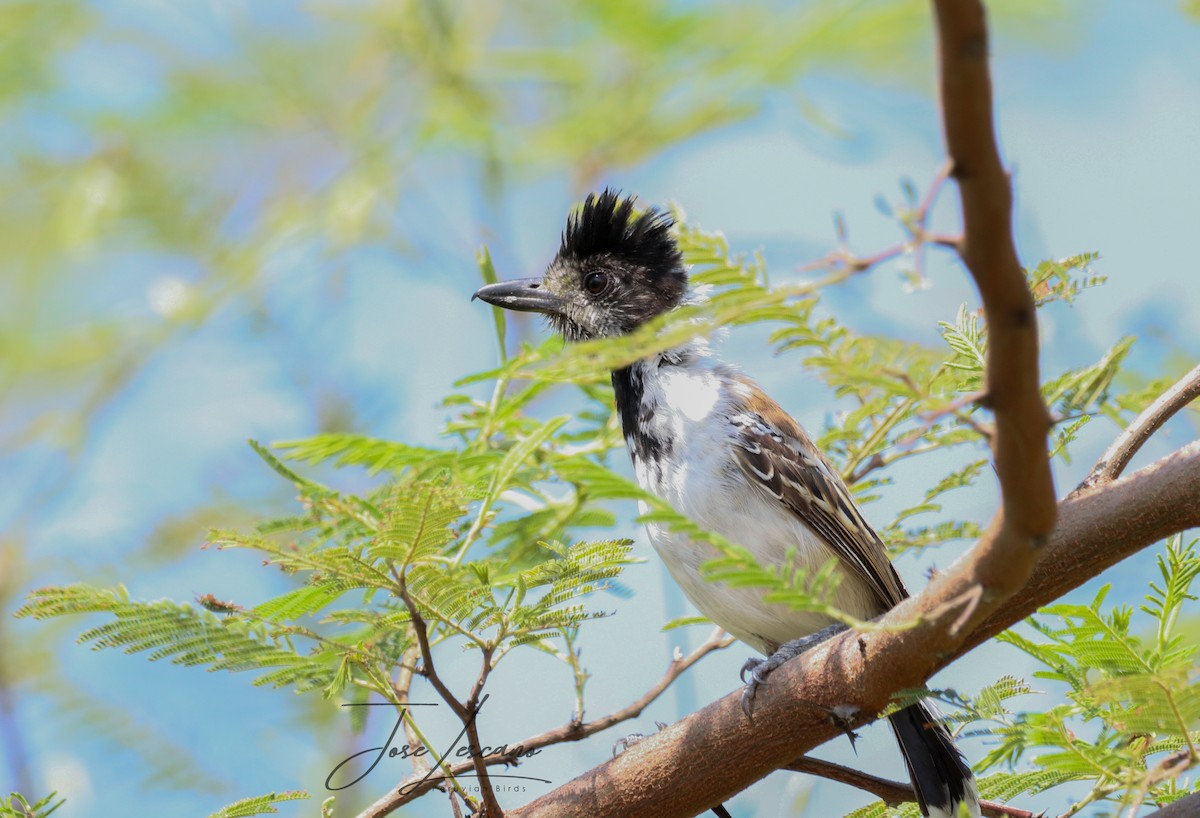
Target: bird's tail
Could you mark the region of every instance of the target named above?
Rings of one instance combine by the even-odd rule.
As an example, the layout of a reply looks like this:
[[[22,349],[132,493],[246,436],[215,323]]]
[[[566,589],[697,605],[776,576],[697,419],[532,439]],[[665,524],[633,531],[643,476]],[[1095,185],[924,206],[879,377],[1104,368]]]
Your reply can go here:
[[[923,814],[932,818],[959,818],[963,803],[967,806],[967,814],[975,818],[981,814],[973,775],[935,710],[927,703],[916,703],[891,716],[890,721],[899,743]]]

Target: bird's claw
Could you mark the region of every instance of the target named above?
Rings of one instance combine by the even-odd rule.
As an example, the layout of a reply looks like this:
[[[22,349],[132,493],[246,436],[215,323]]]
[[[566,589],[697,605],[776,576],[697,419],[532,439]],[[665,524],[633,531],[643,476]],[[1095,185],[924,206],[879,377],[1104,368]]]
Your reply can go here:
[[[753,657],[747,660],[740,672],[740,679],[744,683],[741,701],[742,710],[748,718],[752,717],[755,697],[759,687],[767,683],[768,675],[791,656],[777,659],[781,654],[777,652],[768,659]],[[747,681],[747,672],[750,676]]]
[[[614,758],[628,750],[645,739],[647,735],[640,733],[632,733],[614,742],[612,749],[612,754]],[[660,732],[668,726],[666,723],[656,720],[655,724],[659,732]]]
[[[754,701],[758,687],[766,684],[768,676],[775,670],[789,660],[799,655],[823,641],[847,629],[844,624],[834,624],[813,634],[783,644],[766,659],[754,657],[747,660],[740,671],[740,679],[744,684],[741,702],[742,710],[748,717],[752,717]],[[750,679],[745,678],[749,672]]]
[[[756,657],[750,657],[744,664],[740,670],[739,675],[740,680],[745,684],[747,682],[746,675],[748,672],[752,672],[758,667],[766,661]]]
[[[634,733],[614,741],[612,748],[612,755],[614,758],[623,753],[644,739],[646,735],[639,733]]]

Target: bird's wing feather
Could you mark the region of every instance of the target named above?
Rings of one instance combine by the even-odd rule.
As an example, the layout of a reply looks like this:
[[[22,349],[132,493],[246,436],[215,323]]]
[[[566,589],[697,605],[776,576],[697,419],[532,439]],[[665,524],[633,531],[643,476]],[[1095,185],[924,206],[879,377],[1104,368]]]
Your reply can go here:
[[[742,411],[732,414],[736,460],[746,476],[778,500],[830,545],[846,567],[869,585],[885,607],[893,607],[908,595],[878,535],[864,518],[838,473],[819,451],[796,421],[755,385],[748,383],[750,390]]]

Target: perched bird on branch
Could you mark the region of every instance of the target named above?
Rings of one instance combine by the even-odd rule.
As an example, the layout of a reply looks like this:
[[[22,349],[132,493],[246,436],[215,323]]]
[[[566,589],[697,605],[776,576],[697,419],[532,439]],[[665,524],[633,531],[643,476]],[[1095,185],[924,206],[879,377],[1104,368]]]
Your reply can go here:
[[[832,602],[836,607],[864,621],[883,614],[908,595],[877,533],[864,517],[838,473],[798,423],[752,381],[713,355],[704,339],[696,339],[611,372],[617,410],[638,483],[705,528],[749,550],[764,567],[774,567],[791,558],[811,576],[836,557],[841,577]],[[543,277],[494,283],[478,290],[475,296],[500,308],[545,314],[553,328],[569,341],[622,336],[684,303],[689,297],[688,279],[669,216],[654,209],[636,210],[634,200],[609,190],[588,196],[581,211],[569,218],[559,251]],[[752,658],[743,667],[743,707],[749,715],[757,689],[779,665],[844,628],[824,615],[764,601],[762,589],[707,581],[700,568],[717,553],[662,524],[648,525],[651,543],[684,593],[710,620],[769,658]],[[972,817],[980,814],[973,776],[945,727],[929,705],[919,702],[889,716],[924,814],[936,818],[958,818],[962,804]]]

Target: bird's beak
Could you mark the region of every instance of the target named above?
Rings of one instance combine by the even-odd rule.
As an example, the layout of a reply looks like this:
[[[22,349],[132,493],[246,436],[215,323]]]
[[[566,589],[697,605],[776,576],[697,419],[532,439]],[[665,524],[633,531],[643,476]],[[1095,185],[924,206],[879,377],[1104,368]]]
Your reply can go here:
[[[564,300],[546,289],[542,278],[526,278],[500,282],[484,286],[475,292],[471,300],[478,298],[495,306],[516,311],[535,312],[554,315],[561,315]]]

